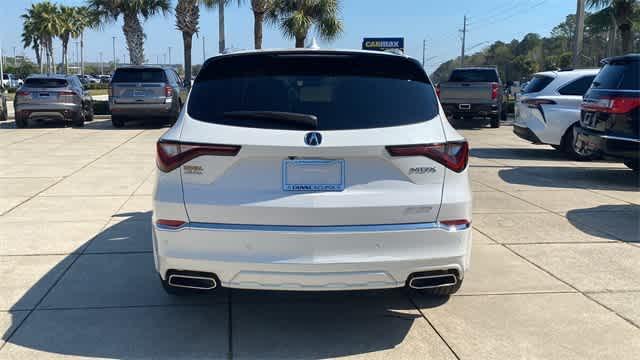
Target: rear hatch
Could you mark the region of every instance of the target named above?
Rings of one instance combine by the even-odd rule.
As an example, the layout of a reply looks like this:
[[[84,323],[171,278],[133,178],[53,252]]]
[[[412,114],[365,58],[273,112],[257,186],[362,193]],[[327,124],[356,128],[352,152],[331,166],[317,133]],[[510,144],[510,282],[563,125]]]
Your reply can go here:
[[[66,79],[56,78],[28,78],[16,95],[18,102],[22,105],[27,104],[44,105],[56,103],[73,103],[76,99],[76,94],[72,92]]]
[[[238,224],[306,225],[353,225],[431,222],[436,220],[441,202],[445,168],[441,163],[426,156],[391,156],[387,146],[414,144],[440,144],[446,142],[434,90],[419,64],[401,56],[352,53],[313,52],[269,53],[220,57],[207,63],[200,73],[191,92],[181,136],[182,143],[231,144],[241,147],[236,156],[199,156],[181,167],[184,199],[190,221]],[[318,119],[313,125],[309,115]]]
[[[166,75],[163,69],[157,68],[121,68],[117,69],[111,82],[110,91],[112,103],[121,104],[143,103],[158,104],[164,103],[167,96],[167,92],[166,88],[167,82]]]
[[[457,69],[452,72],[449,81],[441,84],[440,89],[440,98],[443,103],[462,103],[479,104],[492,102],[495,98],[493,94],[494,90],[499,84],[499,80],[495,69]]]

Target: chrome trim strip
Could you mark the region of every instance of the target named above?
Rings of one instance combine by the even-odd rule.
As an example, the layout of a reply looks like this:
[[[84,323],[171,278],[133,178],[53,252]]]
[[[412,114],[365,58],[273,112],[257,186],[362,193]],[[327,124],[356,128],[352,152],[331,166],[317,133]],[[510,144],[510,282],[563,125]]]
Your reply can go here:
[[[313,233],[341,233],[364,232],[379,232],[402,231],[429,230],[434,229],[449,231],[460,231],[469,229],[472,224],[456,225],[449,226],[438,222],[418,223],[392,224],[358,225],[313,226],[265,225],[239,224],[206,223],[202,222],[189,222],[180,227],[169,227],[164,225],[154,224],[159,230],[172,231],[180,231],[183,229],[202,230],[225,231],[245,231],[268,232],[290,232]]]
[[[601,138],[606,139],[623,141],[627,141],[631,142],[640,143],[640,139],[631,138],[614,136],[606,135],[601,135]]]

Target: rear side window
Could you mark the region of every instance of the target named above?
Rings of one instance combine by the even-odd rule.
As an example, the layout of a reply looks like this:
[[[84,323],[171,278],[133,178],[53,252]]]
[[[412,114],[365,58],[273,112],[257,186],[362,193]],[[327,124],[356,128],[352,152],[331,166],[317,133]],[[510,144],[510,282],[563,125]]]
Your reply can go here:
[[[112,82],[121,83],[145,83],[166,82],[166,78],[164,70],[160,69],[148,69],[126,68],[120,68],[122,69],[117,69],[113,77]]]
[[[534,76],[529,82],[526,87],[522,91],[522,93],[532,93],[539,92],[546,88],[555,78],[548,76]]]
[[[67,80],[63,79],[47,78],[29,78],[24,81],[25,86],[31,87],[42,88],[51,88],[66,87],[68,84]]]
[[[496,71],[491,69],[460,69],[458,70],[454,70],[451,75],[449,81],[452,82],[499,82],[498,76]]]
[[[201,121],[233,126],[278,129],[300,129],[300,125],[269,119],[228,118],[225,113],[240,111],[267,111],[314,115],[318,120],[317,130],[341,130],[375,128],[405,125],[427,121],[435,117],[438,112],[436,96],[432,86],[419,64],[400,56],[361,54],[332,54],[317,52],[313,54],[266,54],[231,56],[214,60],[205,64],[198,76],[191,91],[187,110],[190,116]]]
[[[569,83],[558,90],[560,94],[564,95],[583,96],[589,88],[595,77],[595,75],[589,76],[582,77]]]
[[[596,77],[593,83],[593,87],[597,89],[631,90],[640,90],[640,62],[619,62],[605,65]]]

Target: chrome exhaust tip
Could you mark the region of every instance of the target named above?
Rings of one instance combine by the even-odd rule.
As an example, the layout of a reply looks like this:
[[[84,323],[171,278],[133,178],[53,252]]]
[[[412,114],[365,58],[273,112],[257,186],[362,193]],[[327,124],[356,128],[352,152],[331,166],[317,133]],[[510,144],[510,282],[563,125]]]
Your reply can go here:
[[[411,276],[408,282],[408,286],[413,289],[424,289],[433,288],[456,285],[458,283],[458,279],[456,275],[449,273],[445,273],[447,274],[421,275]]]
[[[214,276],[205,274],[198,275],[186,273],[173,273],[168,276],[167,282],[169,286],[178,288],[182,288],[200,290],[212,290],[216,288],[218,284]]]

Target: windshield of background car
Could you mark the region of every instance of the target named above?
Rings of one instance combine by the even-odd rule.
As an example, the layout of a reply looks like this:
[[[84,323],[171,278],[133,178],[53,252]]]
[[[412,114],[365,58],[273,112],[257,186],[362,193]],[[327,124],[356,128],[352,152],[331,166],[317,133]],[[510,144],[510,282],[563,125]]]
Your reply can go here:
[[[113,77],[112,82],[117,83],[153,83],[166,82],[166,78],[164,70],[160,69],[148,69],[126,68],[120,68],[122,69],[117,69]]]
[[[230,56],[216,59],[207,63],[198,75],[190,94],[188,113],[192,118],[207,122],[235,126],[276,129],[296,129],[295,124],[265,119],[225,118],[224,113],[236,111],[263,111],[288,112],[315,115],[318,119],[318,130],[344,130],[388,127],[418,123],[433,119],[438,113],[437,99],[433,87],[419,64],[404,57],[372,54],[333,54],[317,52],[313,54],[265,54]]]
[[[593,88],[600,89],[638,90],[640,90],[640,62],[636,61],[632,62],[616,62],[605,65],[593,81]]]
[[[41,88],[55,88],[66,87],[68,84],[67,80],[63,79],[49,78],[30,78],[25,80],[24,85],[28,87]]]
[[[526,87],[522,91],[522,93],[533,93],[542,91],[547,86],[555,79],[549,76],[534,76],[528,83]]]
[[[454,70],[451,75],[449,81],[452,82],[499,82],[499,80],[496,71],[492,69],[461,69],[459,70]]]

